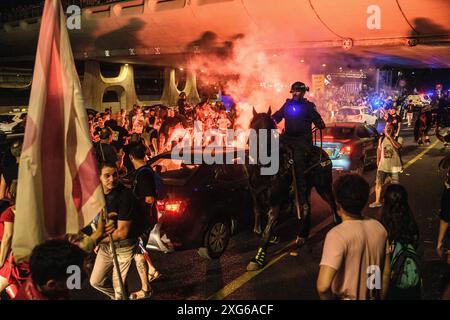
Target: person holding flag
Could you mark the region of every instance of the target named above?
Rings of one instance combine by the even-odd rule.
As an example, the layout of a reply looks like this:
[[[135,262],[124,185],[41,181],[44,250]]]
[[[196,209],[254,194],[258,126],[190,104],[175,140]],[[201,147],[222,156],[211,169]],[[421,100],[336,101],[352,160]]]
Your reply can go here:
[[[66,24],[66,17],[60,0],[46,0],[42,16],[34,69],[26,127],[19,167],[16,208],[12,245],[12,251],[17,264],[28,261],[33,248],[49,239],[62,239],[68,234],[76,234],[92,220],[106,206],[99,178],[96,157],[90,137],[87,114],[83,102],[81,87],[75,66]],[[111,240],[111,251],[115,254],[115,248]],[[115,260],[115,268],[118,268],[117,258]]]

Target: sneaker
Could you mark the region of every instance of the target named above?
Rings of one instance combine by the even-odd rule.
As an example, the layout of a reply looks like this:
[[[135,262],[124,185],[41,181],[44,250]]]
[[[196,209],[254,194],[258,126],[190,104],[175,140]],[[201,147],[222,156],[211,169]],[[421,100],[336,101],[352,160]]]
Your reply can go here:
[[[297,248],[299,248],[303,247],[306,243],[306,239],[301,237],[298,237],[298,235],[295,241],[295,244]]]
[[[369,207],[370,208],[377,208],[382,207],[382,204],[379,202],[374,202],[370,204]]]

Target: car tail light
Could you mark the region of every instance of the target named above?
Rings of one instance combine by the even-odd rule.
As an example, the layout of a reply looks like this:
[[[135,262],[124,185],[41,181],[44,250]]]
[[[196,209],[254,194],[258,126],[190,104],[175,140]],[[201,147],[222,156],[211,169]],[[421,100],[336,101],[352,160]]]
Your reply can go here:
[[[334,136],[330,135],[326,135],[322,138],[329,139],[334,139]]]
[[[352,150],[352,147],[347,145],[348,146],[343,146],[340,151],[339,154],[342,155],[350,155]]]
[[[172,199],[166,199],[161,201],[157,201],[157,207],[158,215],[181,215],[184,211],[186,209],[187,205],[186,201],[182,200]]]

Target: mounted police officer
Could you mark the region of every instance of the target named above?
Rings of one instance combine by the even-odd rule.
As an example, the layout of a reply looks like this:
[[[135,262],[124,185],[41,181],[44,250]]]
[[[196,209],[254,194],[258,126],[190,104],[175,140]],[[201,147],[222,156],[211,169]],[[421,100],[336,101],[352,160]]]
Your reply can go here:
[[[283,106],[273,115],[273,119],[278,123],[285,119],[285,129],[284,134],[280,137],[281,144],[286,146],[291,150],[294,162],[295,173],[296,191],[301,204],[300,226],[296,242],[300,246],[304,244],[308,236],[311,222],[310,209],[305,172],[311,165],[310,161],[313,150],[312,123],[319,129],[325,129],[325,124],[319,113],[317,112],[315,104],[309,101],[304,96],[309,89],[303,82],[295,82],[291,87],[292,99],[287,99]]]

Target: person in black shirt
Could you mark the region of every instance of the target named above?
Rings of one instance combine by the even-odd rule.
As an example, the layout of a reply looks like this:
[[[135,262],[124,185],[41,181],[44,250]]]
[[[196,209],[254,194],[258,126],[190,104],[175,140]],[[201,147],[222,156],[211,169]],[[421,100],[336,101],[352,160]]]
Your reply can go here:
[[[132,176],[132,188],[136,203],[136,209],[140,217],[144,217],[141,221],[141,232],[140,239],[142,247],[140,253],[136,254],[135,259],[137,268],[142,284],[142,289],[129,296],[133,299],[141,299],[152,293],[149,283],[159,277],[159,273],[152,263],[145,249],[149,239],[150,233],[156,222],[156,208],[155,204],[157,196],[156,187],[153,170],[146,164],[145,157],[146,147],[141,143],[133,145],[130,151],[130,158],[135,170]],[[145,256],[147,254],[147,260]]]
[[[116,165],[113,163],[108,164],[102,164],[100,168],[100,178],[105,198],[107,213],[117,213],[117,229],[111,234],[115,245],[119,263],[120,273],[124,283],[137,248],[137,239],[140,223],[138,214],[134,209],[134,198],[131,190],[118,183],[118,177]],[[113,256],[110,247],[109,238],[105,238],[100,243],[99,248],[91,276],[90,282],[93,287],[107,295],[112,299],[118,300],[123,298],[119,283],[119,276],[115,267],[113,268]],[[111,269],[113,269],[112,277],[112,285],[106,281],[110,276]]]
[[[297,191],[302,204],[301,208],[302,212],[302,217],[298,217],[301,225],[299,231],[296,242],[299,246],[305,243],[309,233],[310,209],[310,205],[304,173],[309,163],[313,148],[312,127],[313,122],[318,129],[325,129],[325,124],[313,103],[304,98],[305,94],[309,89],[304,83],[296,82],[291,87],[292,99],[288,99],[282,107],[273,115],[273,119],[278,123],[285,119],[285,131],[280,140],[281,143],[287,146],[292,150],[295,166],[296,183]]]
[[[100,132],[100,141],[95,143],[95,147],[96,151],[97,159],[99,163],[117,163],[118,159],[116,150],[111,144],[111,128],[103,128]]]
[[[129,135],[128,131],[124,128],[123,127],[118,125],[117,121],[113,119],[112,119],[105,122],[105,126],[110,128],[112,131],[112,138],[111,145],[115,147],[116,150],[120,150],[124,146],[125,142],[125,140]]]
[[[183,116],[186,116],[186,94],[185,92],[181,92],[179,95],[179,98],[177,103],[178,109],[178,113]]]
[[[392,125],[394,129],[394,136],[396,139],[399,135],[401,128],[401,122],[402,122],[401,118],[397,113],[396,107],[392,106],[391,106],[388,111],[389,112],[388,116],[387,123]]]
[[[143,140],[139,134],[134,133],[130,135],[129,143],[124,146],[123,149],[124,155],[123,160],[123,164],[126,168],[128,173],[132,173],[135,169],[131,161],[129,156],[130,152],[134,145],[139,144],[145,144],[144,140]]]
[[[447,94],[442,94],[439,98],[437,105],[438,107],[438,125],[442,128],[448,127],[450,125],[448,119],[448,110],[447,110],[450,104]]]
[[[414,109],[414,105],[412,100],[409,100],[407,105],[406,106],[406,115],[408,126],[409,127],[411,127],[413,121]]]
[[[18,141],[13,142],[11,146],[5,153],[2,160],[1,165],[1,173],[2,171],[0,186],[0,200],[5,199],[14,199],[16,191],[17,185],[20,156],[22,147],[22,141]]]

